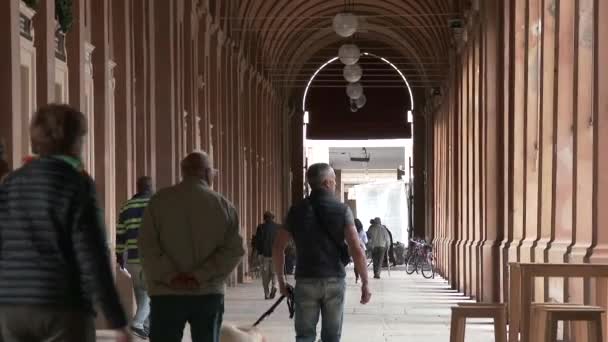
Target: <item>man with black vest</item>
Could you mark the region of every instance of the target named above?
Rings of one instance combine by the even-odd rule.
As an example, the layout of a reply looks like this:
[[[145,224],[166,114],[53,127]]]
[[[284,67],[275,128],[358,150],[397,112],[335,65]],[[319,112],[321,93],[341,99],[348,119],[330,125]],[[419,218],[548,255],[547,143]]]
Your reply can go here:
[[[289,291],[284,274],[284,251],[291,237],[295,241],[297,253],[295,299],[295,320],[296,342],[316,342],[316,328],[320,313],[323,317],[321,335],[323,342],[339,342],[341,337],[346,286],[345,281],[345,266],[349,261],[351,256],[361,277],[361,305],[369,302],[371,295],[368,285],[368,279],[365,255],[360,245],[353,215],[349,207],[338,201],[335,197],[336,177],[333,169],[327,164],[320,163],[309,166],[306,176],[312,191],[310,196],[290,208],[285,225],[278,231],[274,246],[273,255],[274,264],[281,293],[287,295]]]

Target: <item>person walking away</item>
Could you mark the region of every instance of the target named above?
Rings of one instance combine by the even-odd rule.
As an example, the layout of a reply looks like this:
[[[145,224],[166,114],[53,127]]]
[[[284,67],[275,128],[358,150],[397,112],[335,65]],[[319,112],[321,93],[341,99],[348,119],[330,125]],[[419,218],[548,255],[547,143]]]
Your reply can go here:
[[[137,308],[136,313],[131,323],[131,331],[137,336],[143,339],[147,339],[149,334],[149,325],[150,301],[146,287],[144,274],[141,266],[139,253],[137,243],[139,235],[139,231],[144,212],[153,193],[152,178],[145,176],[137,179],[137,193],[129,200],[125,203],[120,212],[117,226],[116,243],[116,258],[118,265],[127,270],[131,276]]]
[[[385,257],[383,263],[387,268],[388,266],[389,261],[392,266],[396,266],[396,262],[394,250],[394,242],[392,233],[390,229],[385,225],[382,226],[386,229],[386,230],[389,236],[389,240],[388,255],[388,261]],[[382,224],[380,218],[375,218],[377,219],[379,224]]]
[[[373,225],[369,229],[367,233],[369,237],[370,243],[370,247],[372,250],[372,256],[374,276],[375,279],[380,279],[382,264],[386,254],[390,242],[390,238],[388,232],[380,222],[379,218],[376,218]]]
[[[293,236],[297,249],[295,300],[295,320],[296,342],[316,342],[316,330],[320,314],[322,318],[321,338],[323,342],[339,342],[341,337],[346,286],[345,281],[345,266],[352,257],[362,280],[360,304],[367,304],[372,296],[369,289],[365,257],[359,242],[352,212],[349,207],[338,201],[335,197],[336,176],[333,169],[327,164],[315,164],[310,166],[307,172],[307,181],[312,189],[310,197],[296,204],[290,208],[285,225],[279,229],[274,246],[273,257],[281,294],[288,295],[290,290],[284,275],[284,249]]]
[[[364,230],[362,223],[359,219],[355,219],[355,225],[357,232],[360,244],[361,247],[365,255],[367,247],[366,246],[368,242],[368,238],[366,233]],[[356,283],[358,283],[359,277],[359,272],[358,274],[356,267],[354,270],[356,279]]]
[[[66,105],[51,104],[40,107],[33,117],[30,128],[32,148],[39,157],[8,175],[0,188],[0,341],[38,341],[95,342],[95,305],[100,307],[111,329],[116,329],[116,341],[127,342],[131,336],[126,329],[127,319],[115,288],[103,217],[97,202],[94,182],[84,171],[80,158],[87,126],[85,116],[77,110]]]
[[[277,231],[279,226],[274,221],[274,214],[268,211],[263,214],[264,222],[257,227],[256,232],[256,246],[257,252],[262,259],[262,276],[265,299],[275,299],[277,289],[276,287],[275,274],[272,259],[272,250]]]
[[[152,197],[144,214],[138,245],[151,302],[151,322],[150,341],[155,342],[181,342],[185,325],[189,323],[193,342],[218,342],[224,309],[225,282],[245,254],[243,240],[239,233],[239,223],[237,212],[231,203],[212,189],[215,171],[207,154],[203,152],[195,152],[188,155],[181,163],[183,179],[179,184],[159,191]]]

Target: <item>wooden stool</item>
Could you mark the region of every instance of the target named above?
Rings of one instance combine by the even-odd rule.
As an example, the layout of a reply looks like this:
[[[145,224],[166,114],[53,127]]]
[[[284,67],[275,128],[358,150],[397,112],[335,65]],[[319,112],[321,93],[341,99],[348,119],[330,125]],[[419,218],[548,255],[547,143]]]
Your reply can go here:
[[[505,304],[493,303],[460,303],[455,307],[451,307],[452,311],[450,335],[450,342],[464,342],[465,336],[466,318],[493,318],[495,330],[495,342],[506,342],[506,308]]]
[[[557,341],[558,321],[583,321],[588,323],[588,342],[603,342],[602,319],[602,315],[605,311],[604,309],[596,306],[591,306],[572,304],[534,303],[531,307],[531,314],[532,318],[531,327],[531,337],[535,336],[534,341],[542,342]]]

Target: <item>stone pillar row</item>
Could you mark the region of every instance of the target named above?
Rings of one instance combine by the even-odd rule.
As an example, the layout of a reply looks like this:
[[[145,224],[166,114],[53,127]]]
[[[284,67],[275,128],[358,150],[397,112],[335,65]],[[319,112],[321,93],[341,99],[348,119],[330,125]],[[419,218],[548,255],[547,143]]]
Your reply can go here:
[[[432,109],[432,128],[429,139],[429,184],[434,201],[431,211],[430,230],[437,249],[438,268],[455,288],[481,301],[505,301],[509,298],[507,262],[574,263],[608,263],[606,223],[608,154],[604,153],[608,115],[608,74],[602,58],[608,57],[608,25],[600,18],[608,13],[608,5],[601,1],[585,0],[555,2],[550,0],[508,1],[492,0],[479,3],[480,8],[466,17],[465,39],[454,52],[441,106]],[[537,300],[608,304],[606,282],[577,279],[538,279],[535,287]]]
[[[215,188],[235,204],[239,212],[243,235],[249,247],[251,237],[265,210],[272,210],[280,220],[284,215],[289,197],[285,179],[289,178],[288,144],[284,144],[289,112],[286,102],[250,58],[256,51],[246,51],[251,45],[230,36],[228,22],[219,23],[215,16],[226,17],[233,8],[225,6],[210,11],[207,2],[191,0],[73,0],[74,23],[66,36],[67,63],[69,75],[68,102],[83,110],[89,120],[90,143],[86,145],[85,158],[86,169],[95,178],[108,227],[108,236],[113,240],[117,209],[133,194],[136,177],[150,175],[159,189],[180,180],[179,161],[190,151],[203,149],[211,155],[218,172]],[[28,153],[27,126],[31,113],[22,109],[22,95],[36,94],[33,108],[56,100],[55,87],[55,28],[53,0],[39,0],[32,19],[33,46],[36,52],[35,85],[22,84],[20,39],[27,35],[19,26],[19,17],[25,5],[18,0],[5,0],[0,3],[1,22],[5,29],[0,32],[0,40],[6,48],[2,50],[1,81],[4,92],[0,92],[0,140],[7,145],[8,157],[13,167],[20,167],[22,158]],[[244,281],[249,273],[246,261],[235,273],[231,283]]]

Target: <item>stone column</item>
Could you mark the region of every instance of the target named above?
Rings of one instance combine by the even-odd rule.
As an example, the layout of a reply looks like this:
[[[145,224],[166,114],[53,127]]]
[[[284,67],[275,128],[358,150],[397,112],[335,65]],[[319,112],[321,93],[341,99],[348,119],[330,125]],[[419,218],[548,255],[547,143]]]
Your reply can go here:
[[[144,57],[147,62],[145,70],[146,89],[145,94],[145,114],[147,123],[145,127],[146,135],[146,163],[147,173],[158,185],[157,168],[157,116],[161,114],[156,109],[156,85],[157,81],[156,74],[156,31],[155,8],[154,4],[145,0],[143,3],[144,8],[144,21],[145,53]]]
[[[198,17],[194,7],[195,1],[185,1],[184,6],[184,20],[183,31],[184,39],[183,49],[184,71],[183,75],[184,103],[184,110],[189,114],[186,118],[185,143],[185,152],[188,153],[196,149],[196,134],[197,128],[195,102],[196,95],[194,96],[196,90],[195,85],[198,78],[195,65],[197,45],[196,32],[196,22]]]
[[[595,246],[590,257],[590,263],[608,263],[608,229],[604,229],[608,224],[608,180],[608,157],[604,148],[608,147],[608,95],[608,65],[602,62],[608,58],[608,21],[600,19],[597,23],[597,33],[594,39],[596,46],[596,53],[595,74],[597,78],[597,88],[594,90],[597,110],[594,116],[595,123],[594,127],[595,131],[594,138],[595,142],[594,155],[595,162],[594,167],[594,182],[595,186],[594,199],[592,203],[594,215]],[[596,303],[604,307],[608,306],[608,279],[604,278],[596,281],[593,294]],[[608,13],[608,2],[599,0],[595,18],[604,18]],[[603,330],[606,331],[606,325]]]
[[[110,171],[107,164],[107,159],[109,155],[108,147],[109,143],[108,139],[109,113],[111,109],[110,98],[110,83],[111,79],[110,70],[109,4],[108,0],[93,1],[93,7],[92,11],[96,14],[92,18],[92,42],[96,49],[92,56],[94,87],[94,95],[95,99],[94,108],[95,113],[94,118],[95,132],[94,141],[96,158],[95,161],[95,177],[100,203],[107,209],[108,200],[111,196],[106,190],[108,184],[112,181],[110,178]]]
[[[209,138],[208,131],[208,99],[207,95],[208,89],[208,74],[207,70],[208,66],[208,46],[209,42],[208,33],[208,26],[206,18],[203,14],[201,9],[199,14],[198,23],[199,21],[197,38],[198,42],[197,46],[198,48],[196,53],[198,58],[196,87],[197,91],[198,105],[197,112],[199,117],[198,128],[200,143],[199,149],[208,150],[208,142]]]
[[[134,117],[133,128],[135,133],[133,138],[135,147],[135,155],[133,159],[134,165],[134,171],[137,177],[146,175],[150,177],[150,170],[151,172],[149,147],[151,139],[149,134],[150,130],[150,118],[149,113],[150,105],[147,97],[150,85],[149,80],[148,68],[150,61],[149,39],[147,33],[146,18],[148,13],[146,7],[145,0],[133,0],[132,6],[133,10],[132,14],[133,26],[133,72],[134,76],[133,87],[134,99],[133,97]]]
[[[539,239],[536,246],[534,260],[538,262],[548,262],[547,252],[553,237],[554,183],[555,185],[553,162],[554,155],[555,123],[555,115],[556,111],[555,102],[555,89],[554,85],[556,81],[556,54],[555,47],[557,43],[556,24],[556,17],[550,6],[543,6],[543,22],[542,37],[543,41],[542,76],[542,106],[540,136],[540,149],[539,166],[541,177],[540,186],[539,207]],[[535,290],[537,301],[546,299],[547,279],[537,279]]]
[[[253,192],[253,170],[255,163],[255,158],[253,150],[253,141],[252,137],[253,127],[253,118],[254,112],[253,105],[254,101],[253,96],[254,93],[253,72],[250,66],[245,77],[245,95],[246,107],[244,111],[245,121],[244,119],[245,143],[245,156],[247,163],[245,176],[247,180],[246,183],[246,190],[247,194],[246,201],[248,216],[247,214],[248,225],[250,232],[249,236],[253,235],[255,227],[255,206]]]
[[[135,176],[133,172],[133,162],[134,156],[132,152],[133,143],[132,126],[133,105],[132,92],[132,80],[133,82],[131,59],[132,48],[130,22],[130,9],[129,2],[122,0],[112,0],[113,54],[116,67],[114,75],[116,80],[115,99],[115,109],[116,145],[121,147],[116,150],[116,193],[114,194],[118,208],[133,194]]]
[[[594,116],[596,100],[594,96],[595,86],[594,82],[598,74],[594,64],[596,60],[594,51],[597,47],[595,37],[596,20],[604,20],[594,15],[594,6],[595,0],[580,0],[573,13],[576,30],[574,36],[574,42],[576,49],[574,76],[575,89],[573,93],[574,100],[574,116],[573,121],[574,141],[574,167],[573,182],[574,186],[573,195],[575,204],[573,212],[574,220],[571,251],[567,262],[574,263],[588,262],[588,256],[594,240],[593,206],[588,204],[593,202],[593,194],[597,188],[592,182],[594,170],[594,135],[596,120]],[[570,279],[569,286],[569,296],[573,302],[583,303],[588,298],[589,280]]]
[[[492,0],[484,3],[484,37],[485,57],[484,66],[486,106],[484,111],[485,123],[483,130],[486,133],[481,145],[485,146],[484,152],[485,166],[485,203],[486,207],[485,216],[485,235],[482,245],[482,266],[481,270],[482,278],[482,294],[480,299],[485,302],[500,302],[499,247],[503,235],[499,223],[501,197],[505,194],[500,191],[499,186],[503,176],[499,164],[500,146],[499,141],[501,134],[502,85],[500,81],[502,77],[502,70],[500,66],[502,48],[500,32],[501,18],[501,11],[499,7],[499,1]]]
[[[155,74],[154,95],[156,114],[156,176],[157,188],[165,187],[173,184],[178,177],[178,171],[176,167],[176,148],[177,144],[176,137],[175,89],[174,84],[175,77],[174,70],[174,55],[172,50],[174,46],[174,23],[175,17],[173,0],[154,1],[154,34]]]
[[[112,162],[113,136],[112,132],[113,128],[112,112],[113,108],[111,92],[112,92],[112,75],[110,55],[109,0],[99,0],[93,2],[93,13],[91,25],[92,29],[91,36],[93,44],[96,48],[92,56],[94,88],[94,125],[95,129],[94,140],[94,151],[96,156],[94,165],[95,181],[97,188],[99,205],[103,208],[106,225],[108,240],[111,244],[114,240],[113,228],[113,219],[114,203],[112,190],[114,181],[112,169]],[[101,327],[106,324],[98,319],[97,326]]]
[[[511,66],[513,74],[512,92],[508,95],[512,97],[512,105],[510,113],[512,128],[509,141],[512,146],[509,157],[511,160],[512,186],[511,190],[512,196],[512,205],[510,214],[512,218],[512,235],[513,239],[509,249],[508,262],[516,262],[520,261],[519,255],[524,237],[524,223],[525,189],[524,185],[525,169],[524,161],[525,155],[524,137],[525,84],[525,74],[526,54],[525,45],[527,33],[526,18],[527,15],[525,3],[515,2],[512,8],[513,12],[513,25],[512,29],[513,39],[513,54],[511,62]]]
[[[85,0],[75,0],[73,3],[73,15],[74,19],[71,30],[66,36],[66,44],[69,73],[69,85],[70,103],[73,107],[78,108],[83,112],[85,109],[86,88],[85,81],[85,17],[85,8],[84,4]],[[89,116],[89,113],[84,114]]]
[[[557,80],[558,84],[557,91],[557,127],[554,156],[555,174],[555,195],[556,200],[554,212],[555,232],[554,240],[548,250],[549,262],[560,263],[567,261],[568,252],[572,239],[574,189],[573,176],[573,159],[574,143],[573,131],[574,119],[573,115],[574,101],[573,87],[574,79],[574,27],[575,19],[574,12],[575,4],[571,2],[559,2],[559,22],[558,26],[559,44],[558,58],[556,62],[558,70]],[[549,282],[549,299],[558,301],[565,299],[564,280],[551,278]]]
[[[512,150],[511,138],[512,132],[512,96],[513,82],[512,61],[514,42],[513,25],[514,9],[513,11],[514,2],[503,2],[503,39],[505,48],[503,58],[503,66],[506,71],[504,75],[504,87],[503,95],[505,100],[502,107],[503,116],[501,122],[503,134],[501,138],[503,162],[502,166],[504,177],[501,187],[504,192],[503,201],[503,208],[504,214],[502,223],[504,236],[500,249],[501,279],[501,285],[503,290],[502,297],[505,302],[508,298],[508,265],[511,247],[513,242],[512,217],[512,189],[513,179],[511,154]]]
[[[38,106],[56,101],[55,94],[55,34],[57,27],[55,20],[55,0],[41,0],[37,7],[37,13],[34,18],[34,27],[36,34],[34,43],[37,51],[37,90]]]
[[[20,0],[6,0],[0,2],[0,44],[3,48],[0,51],[0,58],[3,62],[0,65],[0,83],[2,91],[0,91],[0,112],[3,113],[0,117],[0,143],[5,144],[6,159],[11,166],[15,168],[21,165],[22,151],[26,148],[22,144],[21,136],[22,131],[28,127],[22,124],[21,100],[20,55],[20,33],[19,26]]]
[[[175,158],[173,162],[176,170],[176,174],[173,183],[177,182],[180,178],[180,163],[185,154],[184,126],[186,122],[186,114],[184,108],[183,86],[184,72],[183,46],[184,44],[183,24],[184,12],[184,0],[175,0],[173,3],[173,33],[172,52],[174,60],[173,70],[174,74],[174,78],[172,86],[174,90],[174,111],[175,133],[175,144],[174,148]]]

